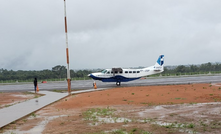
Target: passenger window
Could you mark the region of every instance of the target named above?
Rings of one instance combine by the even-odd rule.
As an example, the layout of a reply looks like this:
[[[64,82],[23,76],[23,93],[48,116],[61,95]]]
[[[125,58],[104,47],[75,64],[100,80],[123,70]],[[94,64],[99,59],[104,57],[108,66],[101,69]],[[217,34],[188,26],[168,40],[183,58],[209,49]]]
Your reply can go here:
[[[116,74],[119,72],[115,71],[115,75]]]
[[[118,72],[121,74],[122,74],[122,71]]]
[[[112,70],[111,73],[113,74]]]
[[[128,73],[128,71],[125,71],[125,73]]]
[[[132,73],[132,71],[129,71],[129,73]]]
[[[110,74],[109,70],[107,73],[108,74]]]
[[[140,71],[137,71],[137,73],[140,73]]]
[[[136,73],[136,71],[133,71],[133,73]]]

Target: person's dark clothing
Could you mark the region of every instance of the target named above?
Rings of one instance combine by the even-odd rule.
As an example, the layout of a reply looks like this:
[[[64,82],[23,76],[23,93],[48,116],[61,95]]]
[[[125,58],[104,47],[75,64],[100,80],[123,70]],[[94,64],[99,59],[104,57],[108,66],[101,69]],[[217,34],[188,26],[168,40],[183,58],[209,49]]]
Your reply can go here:
[[[35,78],[34,81],[34,87],[36,93],[37,83],[37,78]]]

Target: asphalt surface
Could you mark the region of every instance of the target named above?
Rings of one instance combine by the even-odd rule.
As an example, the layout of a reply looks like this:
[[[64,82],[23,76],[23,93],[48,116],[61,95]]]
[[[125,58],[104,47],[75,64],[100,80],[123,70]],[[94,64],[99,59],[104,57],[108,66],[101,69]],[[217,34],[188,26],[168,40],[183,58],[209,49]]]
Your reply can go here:
[[[172,77],[150,77],[146,79],[141,79],[129,82],[121,83],[121,87],[141,86],[156,85],[167,85],[180,84],[199,83],[221,83],[221,75],[215,75],[211,76],[192,76]],[[24,91],[33,91],[34,89],[33,83],[18,83],[14,84],[8,84],[6,85],[0,84],[0,92],[14,92],[19,91],[17,92]],[[67,89],[67,83],[66,81],[63,81],[59,82],[54,82],[42,83],[38,83],[40,91],[41,90],[62,90]],[[89,89],[93,88],[93,80],[79,80],[75,81],[72,81],[71,84],[71,88],[74,89]],[[117,83],[104,83],[100,81],[96,81],[98,89],[99,88],[112,88],[117,87],[116,84]]]

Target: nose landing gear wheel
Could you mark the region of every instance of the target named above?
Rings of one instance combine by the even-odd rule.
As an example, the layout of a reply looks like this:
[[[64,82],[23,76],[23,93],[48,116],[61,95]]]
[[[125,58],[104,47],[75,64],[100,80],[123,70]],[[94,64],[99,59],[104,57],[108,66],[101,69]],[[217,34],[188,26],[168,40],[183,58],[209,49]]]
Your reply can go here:
[[[116,85],[119,86],[121,85],[121,82],[116,82]]]

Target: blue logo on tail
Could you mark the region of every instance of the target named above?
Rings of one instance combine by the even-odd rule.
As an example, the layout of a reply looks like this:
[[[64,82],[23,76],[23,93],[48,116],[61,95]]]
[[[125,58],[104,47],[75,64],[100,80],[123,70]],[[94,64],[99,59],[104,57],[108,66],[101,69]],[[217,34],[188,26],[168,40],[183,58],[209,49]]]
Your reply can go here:
[[[164,63],[164,55],[160,55],[157,61],[157,62],[161,67]]]

